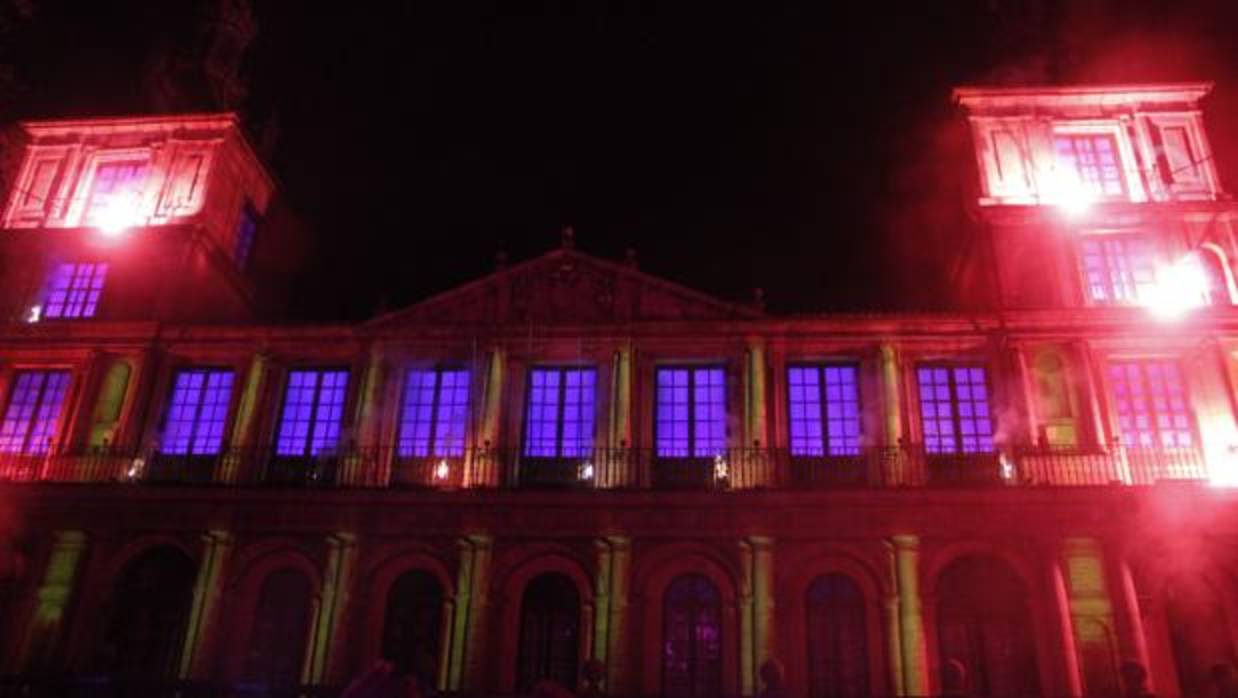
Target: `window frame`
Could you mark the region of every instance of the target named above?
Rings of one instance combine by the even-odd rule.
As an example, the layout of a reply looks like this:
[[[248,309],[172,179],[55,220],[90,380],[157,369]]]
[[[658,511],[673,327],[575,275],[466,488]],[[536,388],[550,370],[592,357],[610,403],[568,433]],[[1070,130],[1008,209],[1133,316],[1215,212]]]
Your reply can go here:
[[[104,260],[84,260],[82,261],[55,262],[45,277],[44,286],[40,293],[39,302],[38,321],[63,321],[70,322],[96,319],[100,314],[109,273],[111,269],[111,262]],[[54,284],[61,272],[65,267],[70,267],[67,284],[63,290],[64,299],[60,304],[61,309],[57,315],[48,315],[48,309],[51,304],[51,296],[55,293]],[[82,277],[87,281],[84,288],[78,288],[73,283]],[[100,267],[102,272],[97,291],[92,288],[96,276],[100,276]],[[84,278],[78,273],[81,267],[90,267]],[[73,301],[71,296],[75,293],[83,294],[80,301]],[[67,314],[71,308],[77,308],[77,314]]]
[[[11,374],[4,400],[3,410],[0,414],[0,430],[8,422],[19,380],[24,375],[42,374],[44,378],[40,385],[23,433],[20,439],[20,447],[12,450],[6,450],[0,444],[0,455],[13,456],[46,456],[54,452],[60,440],[65,412],[71,402],[74,383],[73,371],[69,368],[52,366],[53,367],[19,367]],[[56,414],[51,418],[51,433],[44,447],[31,448],[31,438],[39,419],[39,414],[47,404],[47,378],[57,374],[62,375],[65,381]]]
[[[85,169],[89,174],[87,181],[82,181],[78,190],[81,203],[75,219],[79,226],[87,227],[98,224],[91,218],[100,170],[105,167],[131,163],[144,165],[145,171],[145,180],[137,192],[139,218],[145,218],[145,203],[153,173],[153,158],[150,150],[142,148],[99,151]]]
[[[291,367],[285,372],[281,400],[275,418],[273,453],[276,458],[288,459],[330,457],[338,455],[347,422],[352,386],[352,370],[346,366],[332,365]],[[285,425],[285,414],[287,409],[291,379],[294,373],[312,372],[318,374],[319,378],[315,385],[311,416],[302,447],[298,453],[282,453],[282,435]],[[341,411],[335,442],[332,446],[316,453],[313,448],[313,430],[320,422],[318,417],[322,388],[321,377],[327,373],[344,373],[345,379],[343,399],[340,404]]]
[[[1058,170],[1057,137],[1070,137],[1107,136],[1112,138],[1116,147],[1115,152],[1118,159],[1118,170],[1123,182],[1124,195],[1119,197],[1107,196],[1099,196],[1095,200],[1103,203],[1142,202],[1147,200],[1148,194],[1140,180],[1140,174],[1135,165],[1135,147],[1121,123],[1113,119],[1063,119],[1054,122],[1051,129],[1049,147],[1054,171]],[[1044,182],[1039,185],[1042,194],[1044,194]]]
[[[414,460],[426,458],[459,458],[469,449],[470,423],[474,410],[473,369],[461,364],[444,364],[431,366],[413,366],[405,370],[401,387],[396,424],[396,458],[402,460]],[[444,372],[459,372],[464,374],[466,382],[463,420],[458,453],[439,453],[438,430],[443,387],[442,380]],[[419,455],[415,453],[416,435],[405,437],[405,429],[415,429],[416,420],[408,420],[410,383],[412,376],[417,373],[428,373],[434,376],[433,398],[430,407],[430,414],[425,454]],[[406,440],[408,444],[408,452],[404,452]]]
[[[787,363],[785,367],[787,421],[787,446],[789,457],[806,459],[823,458],[852,457],[860,455],[864,448],[864,406],[861,364],[858,360],[833,359],[820,361],[805,361],[799,360]],[[855,420],[858,427],[854,452],[845,452],[845,448],[837,452],[833,451],[829,430],[827,387],[825,370],[832,368],[851,369],[854,373],[854,381],[856,412]],[[821,454],[796,453],[794,434],[794,404],[791,393],[791,372],[796,369],[813,369],[818,375],[817,398],[821,412],[817,419],[821,430]]]
[[[1138,307],[1141,302],[1138,285],[1134,280],[1134,273],[1131,274],[1136,294],[1135,299],[1122,299],[1114,298],[1114,286],[1108,263],[1109,257],[1104,252],[1104,244],[1115,240],[1124,241],[1143,241],[1149,248],[1149,270],[1152,276],[1151,284],[1156,285],[1157,270],[1163,259],[1162,249],[1156,235],[1143,231],[1121,230],[1092,230],[1083,232],[1076,237],[1075,246],[1077,258],[1076,268],[1085,305],[1092,307]],[[1102,246],[1102,259],[1106,262],[1105,271],[1106,292],[1111,298],[1103,299],[1093,298],[1085,260],[1086,254],[1084,247],[1087,242],[1095,242]],[[1126,266],[1130,268],[1128,257]]]
[[[173,368],[167,390],[157,447],[159,455],[176,458],[211,457],[221,455],[227,451],[236,402],[237,380],[238,372],[233,366],[219,365],[186,365]],[[213,452],[199,452],[193,449],[202,425],[201,418],[207,383],[203,383],[203,396],[195,406],[187,449],[183,452],[175,452],[166,450],[171,411],[175,405],[175,396],[177,389],[177,381],[182,374],[202,374],[208,382],[212,374],[230,374],[230,384],[227,389],[227,401],[223,419],[223,425],[217,450]]]
[[[995,405],[997,401],[993,389],[993,379],[989,364],[984,361],[950,360],[917,361],[912,368],[920,419],[918,424],[919,434],[925,454],[930,457],[958,457],[996,455],[999,450],[995,441],[996,425]],[[986,436],[991,446],[987,449],[966,450],[963,444],[962,417],[959,413],[960,402],[955,372],[960,369],[979,369],[983,371],[986,396],[985,402],[988,410],[989,431]],[[920,370],[930,370],[943,369],[947,371],[950,395],[949,400],[953,448],[949,450],[930,450],[925,425],[926,418],[924,412],[925,401],[923,387],[920,380]]]
[[[1112,420],[1113,434],[1118,445],[1127,450],[1140,451],[1171,452],[1175,450],[1186,451],[1198,451],[1202,449],[1202,444],[1198,420],[1186,373],[1178,357],[1168,356],[1116,356],[1105,359],[1104,382]],[[1126,436],[1121,424],[1121,417],[1112,372],[1116,365],[1138,365],[1140,379],[1145,390],[1148,384],[1147,371],[1149,364],[1159,364],[1172,366],[1176,372],[1184,405],[1184,416],[1187,422],[1186,430],[1191,440],[1191,445],[1167,447],[1163,445],[1164,435],[1158,426],[1152,432],[1158,442],[1149,448],[1138,443],[1127,443]],[[1146,392],[1142,403],[1148,408],[1151,421],[1155,426],[1158,417],[1163,415],[1174,416],[1172,411],[1163,413],[1154,410],[1155,396]]]
[[[527,372],[525,384],[519,453],[522,460],[565,461],[590,457],[596,452],[598,431],[598,370],[595,364],[556,364],[530,366]],[[539,372],[556,372],[560,378],[557,390],[557,412],[555,420],[555,453],[551,455],[537,455],[530,452],[529,428],[531,415],[534,375]],[[588,447],[580,449],[581,453],[566,456],[563,451],[564,413],[566,405],[564,398],[567,387],[567,374],[574,371],[592,373],[593,379],[591,390],[592,396],[591,418],[589,422]]]
[[[697,372],[715,370],[720,372],[722,379],[722,445],[719,450],[726,452],[730,445],[730,402],[729,395],[730,381],[726,364],[722,362],[711,362],[707,363],[676,363],[660,364],[654,367],[653,386],[653,448],[654,458],[660,461],[684,461],[713,459],[718,454],[696,455],[696,420],[697,406],[695,394]],[[660,441],[659,412],[661,404],[658,398],[658,378],[662,371],[675,371],[687,370],[689,379],[687,388],[688,400],[688,435],[685,455],[663,455]]]

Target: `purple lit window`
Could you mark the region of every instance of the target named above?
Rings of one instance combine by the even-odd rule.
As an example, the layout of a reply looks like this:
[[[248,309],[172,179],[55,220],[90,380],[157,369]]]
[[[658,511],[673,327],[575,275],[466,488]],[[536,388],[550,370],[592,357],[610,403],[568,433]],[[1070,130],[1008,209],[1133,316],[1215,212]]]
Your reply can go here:
[[[1084,238],[1081,242],[1081,256],[1088,296],[1093,302],[1103,304],[1134,304],[1144,297],[1155,287],[1155,257],[1152,243],[1142,236],[1128,235],[1096,235]]]
[[[593,368],[534,368],[529,376],[524,456],[548,458],[571,458],[592,454],[595,422],[596,372]]]
[[[861,434],[861,416],[859,399],[858,366],[845,365],[815,365],[793,366],[788,368],[791,455],[796,456],[855,455],[859,453]]]
[[[666,458],[713,457],[726,449],[726,406],[724,369],[717,367],[687,368],[664,367],[657,370],[656,439],[657,456]]]
[[[145,184],[148,167],[147,160],[132,160],[128,161],[109,162],[101,164],[96,169],[89,202],[84,220],[89,224],[97,223],[108,211],[125,197],[131,197],[135,202]]]
[[[468,414],[470,375],[467,370],[453,369],[449,370],[412,370],[406,375],[397,454],[403,457],[447,456],[459,456],[463,454]]]
[[[52,440],[57,437],[59,420],[71,376],[68,371],[20,371],[15,375],[3,421],[0,425],[0,453],[43,454],[49,451]]]
[[[277,439],[277,455],[296,456],[329,454],[335,451],[338,443],[346,396],[349,374],[344,370],[297,370],[290,372]]]
[[[234,247],[234,260],[238,268],[244,270],[247,266],[252,249],[256,238],[259,221],[258,214],[251,204],[247,203],[242,208],[236,232]]]
[[[917,371],[925,449],[931,454],[960,453],[987,453],[993,451],[993,424],[990,410],[986,370],[976,366],[920,366]]]
[[[1113,136],[1104,134],[1072,134],[1068,135],[1056,135],[1055,140],[1058,166],[1076,174],[1080,186],[1095,198],[1121,198],[1125,192],[1116,142]]]
[[[161,446],[162,453],[182,455],[213,455],[221,452],[232,391],[234,374],[231,370],[190,369],[177,372],[174,383]]]
[[[42,318],[89,318],[95,315],[100,295],[103,288],[108,268],[107,263],[68,263],[57,265],[49,281],[42,311]]]
[[[1109,365],[1109,377],[1123,445],[1135,448],[1189,448],[1194,446],[1193,426],[1186,393],[1178,366],[1173,361],[1149,360],[1116,362]]]

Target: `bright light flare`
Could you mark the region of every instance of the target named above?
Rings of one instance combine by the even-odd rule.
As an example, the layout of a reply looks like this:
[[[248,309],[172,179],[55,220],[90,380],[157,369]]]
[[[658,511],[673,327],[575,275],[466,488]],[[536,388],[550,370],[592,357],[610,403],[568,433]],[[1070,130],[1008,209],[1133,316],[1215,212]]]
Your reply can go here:
[[[1051,172],[1042,184],[1042,198],[1062,210],[1069,217],[1078,217],[1087,213],[1095,202],[1096,198],[1094,192],[1081,181],[1076,173],[1068,169],[1059,169]]]
[[[1156,285],[1144,293],[1141,302],[1157,318],[1169,321],[1178,319],[1189,311],[1207,304],[1209,285],[1207,276],[1201,266],[1196,255],[1190,254],[1171,265],[1158,269]]]
[[[135,193],[113,195],[105,206],[94,218],[93,223],[103,234],[109,237],[117,237],[132,227],[140,222],[140,213],[139,196]]]
[[[441,459],[434,469],[434,476],[436,480],[443,481],[447,480],[450,474],[450,467],[448,463],[445,459]]]

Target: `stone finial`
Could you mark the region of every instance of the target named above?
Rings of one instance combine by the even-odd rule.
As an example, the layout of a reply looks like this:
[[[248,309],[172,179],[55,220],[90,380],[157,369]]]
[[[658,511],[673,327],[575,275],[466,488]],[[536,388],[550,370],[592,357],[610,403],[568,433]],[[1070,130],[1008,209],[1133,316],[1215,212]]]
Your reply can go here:
[[[500,250],[496,252],[494,259],[495,270],[500,271],[506,268],[508,263],[508,256],[505,250]]]
[[[561,228],[561,247],[564,249],[573,249],[575,245],[575,232],[573,226],[568,225]]]
[[[755,287],[753,290],[753,300],[752,302],[755,307],[763,311],[765,308],[765,300],[763,287]]]
[[[638,261],[637,250],[633,247],[628,247],[625,251],[625,264],[634,269],[638,267]]]

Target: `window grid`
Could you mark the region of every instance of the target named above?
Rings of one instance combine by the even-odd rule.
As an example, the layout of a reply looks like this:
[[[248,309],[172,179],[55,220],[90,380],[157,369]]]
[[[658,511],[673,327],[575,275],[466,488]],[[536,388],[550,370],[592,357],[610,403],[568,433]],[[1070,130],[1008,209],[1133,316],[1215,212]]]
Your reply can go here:
[[[529,374],[524,455],[529,457],[552,458],[573,458],[589,456],[593,451],[596,391],[596,371],[592,368],[536,368]]]
[[[200,369],[185,369],[176,374],[161,447],[162,453],[180,455],[213,455],[221,452],[231,398],[234,375],[232,370]]]
[[[0,425],[0,452],[31,455],[46,454],[50,449],[52,440],[57,436],[60,416],[70,380],[70,373],[66,371],[20,371],[15,375],[3,421]]]
[[[656,443],[657,456],[666,458],[713,457],[726,449],[726,410],[724,369],[717,367],[687,368],[664,367],[657,370]]]
[[[859,454],[862,429],[858,381],[858,366],[847,364],[792,366],[788,368],[788,379],[790,410],[790,443],[792,456],[845,456]]]
[[[97,166],[85,218],[88,224],[96,223],[122,198],[128,196],[138,196],[145,183],[148,166],[147,160],[129,160],[103,163]]]
[[[57,265],[50,278],[41,317],[57,319],[89,318],[94,316],[103,287],[108,269],[108,263],[67,263]]]
[[[992,434],[993,426],[989,403],[986,369],[978,366],[921,366],[917,372],[925,450],[931,454],[970,453],[989,453],[994,450]]]
[[[1112,134],[1071,134],[1055,136],[1058,165],[1076,174],[1080,186],[1095,198],[1120,198],[1126,195],[1116,143]]]
[[[1089,297],[1094,303],[1135,304],[1155,289],[1155,256],[1151,242],[1142,236],[1129,236],[1106,235],[1087,238],[1081,242],[1083,268]]]
[[[401,416],[398,455],[402,457],[457,457],[463,455],[468,416],[470,375],[466,369],[442,369],[436,370],[416,369],[407,373]]]
[[[1196,444],[1186,391],[1177,363],[1165,360],[1118,361],[1109,365],[1109,377],[1123,445],[1132,448],[1159,449],[1192,448]]]
[[[349,375],[346,370],[298,370],[290,372],[277,440],[277,454],[283,456],[316,456],[333,452],[338,444]]]

